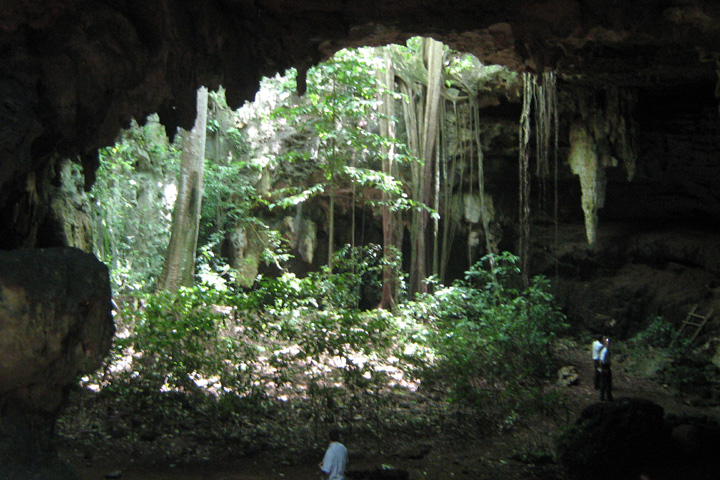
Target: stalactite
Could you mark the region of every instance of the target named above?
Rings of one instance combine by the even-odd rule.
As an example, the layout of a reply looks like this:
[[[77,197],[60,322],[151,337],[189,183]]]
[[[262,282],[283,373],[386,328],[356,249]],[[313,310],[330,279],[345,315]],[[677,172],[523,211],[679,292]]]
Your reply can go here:
[[[636,134],[632,119],[636,98],[633,91],[616,87],[610,87],[601,91],[580,91],[576,99],[576,110],[582,114],[570,127],[570,139],[571,147],[569,161],[572,171],[579,177],[582,190],[582,206],[585,216],[586,234],[589,245],[594,246],[597,238],[598,212],[604,205],[606,180],[605,168],[621,165],[625,166],[628,182],[634,177],[637,154]]]
[[[586,235],[589,245],[594,246],[596,242],[598,219],[597,210],[604,205],[605,193],[605,177],[604,168],[597,153],[597,147],[594,139],[583,123],[575,122],[570,126],[570,140],[571,148],[569,156],[569,161],[572,172],[579,176],[582,192],[582,207],[585,217]]]

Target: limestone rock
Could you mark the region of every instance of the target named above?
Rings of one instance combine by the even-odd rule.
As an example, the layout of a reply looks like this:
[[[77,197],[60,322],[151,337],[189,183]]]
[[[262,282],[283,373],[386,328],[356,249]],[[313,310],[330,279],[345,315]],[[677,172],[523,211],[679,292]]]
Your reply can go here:
[[[46,469],[56,463],[52,435],[54,423],[70,388],[80,375],[97,369],[110,348],[114,327],[111,312],[111,294],[107,267],[93,256],[72,247],[0,252],[0,349],[2,356],[0,363],[0,466],[18,465],[16,472],[30,472],[42,467],[42,479],[69,478],[66,472],[55,475]],[[37,478],[33,476],[18,473],[18,478]],[[56,472],[65,470],[59,465]]]
[[[577,384],[579,377],[577,370],[574,366],[565,366],[560,368],[557,375],[557,384],[561,386],[569,386]]]

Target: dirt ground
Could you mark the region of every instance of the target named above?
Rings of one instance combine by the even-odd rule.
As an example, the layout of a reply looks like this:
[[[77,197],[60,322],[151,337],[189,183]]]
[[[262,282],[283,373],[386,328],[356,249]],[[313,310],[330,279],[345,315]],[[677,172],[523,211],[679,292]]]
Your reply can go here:
[[[579,374],[578,383],[568,387],[560,387],[567,395],[567,407],[561,414],[535,420],[528,425],[510,429],[503,433],[484,436],[482,431],[430,436],[409,441],[397,438],[386,438],[364,451],[355,446],[351,438],[344,439],[350,458],[348,473],[360,472],[389,467],[406,470],[410,480],[473,479],[519,480],[524,479],[562,479],[562,471],[549,459],[554,437],[563,425],[573,422],[584,408],[600,399],[592,384],[592,371],[587,348],[570,348],[562,353],[564,364],[574,366]],[[113,457],[111,453],[93,456],[91,460],[68,454],[67,458],[84,480],[115,478],[143,480],[319,480],[318,462],[321,458],[307,458],[291,463],[277,461],[281,456],[267,451],[248,457],[179,465],[165,464],[149,466],[138,465],[131,459]],[[695,407],[666,387],[635,375],[621,360],[615,362],[613,371],[614,395],[616,399],[624,397],[646,398],[662,406],[667,414],[707,415],[720,420],[720,407]]]

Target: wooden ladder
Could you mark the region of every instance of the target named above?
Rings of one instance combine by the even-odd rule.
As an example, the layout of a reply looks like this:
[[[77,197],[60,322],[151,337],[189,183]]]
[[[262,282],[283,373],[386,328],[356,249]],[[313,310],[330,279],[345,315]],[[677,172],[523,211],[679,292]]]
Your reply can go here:
[[[691,309],[679,329],[676,336],[672,339],[671,346],[672,346],[680,336],[687,326],[696,327],[696,330],[689,340],[689,344],[697,337],[702,329],[711,317],[712,317],[714,310],[710,309],[708,313],[704,315],[697,313],[697,303]]]

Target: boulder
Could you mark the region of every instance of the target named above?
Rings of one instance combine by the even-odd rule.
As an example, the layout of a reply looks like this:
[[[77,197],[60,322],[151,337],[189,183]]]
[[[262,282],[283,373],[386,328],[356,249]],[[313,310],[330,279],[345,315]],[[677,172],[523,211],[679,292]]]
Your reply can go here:
[[[720,443],[720,423],[706,416],[668,416],[667,420],[672,430],[672,437],[683,459],[685,464],[692,464],[703,465],[708,469],[717,472],[720,467],[720,459],[717,454],[717,447]]]
[[[614,479],[637,478],[644,473],[655,479],[654,474],[661,470],[672,457],[672,448],[671,431],[664,419],[664,408],[650,401],[642,399],[623,399],[617,402],[599,403],[591,405],[584,410],[577,421],[559,437],[557,445],[558,460],[566,467],[571,478],[596,479]]]
[[[54,425],[71,389],[81,374],[96,371],[109,351],[114,330],[111,308],[111,292],[107,267],[91,255],[75,248],[53,248],[0,252],[0,398],[0,478],[27,479],[41,478],[48,480],[72,478],[72,472],[57,460],[53,439]]]
[[[557,377],[557,385],[567,387],[578,384],[579,379],[579,375],[576,368],[573,366],[564,366],[558,370]]]

